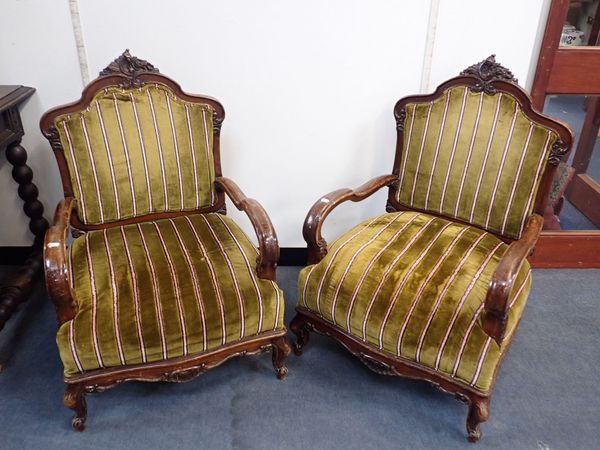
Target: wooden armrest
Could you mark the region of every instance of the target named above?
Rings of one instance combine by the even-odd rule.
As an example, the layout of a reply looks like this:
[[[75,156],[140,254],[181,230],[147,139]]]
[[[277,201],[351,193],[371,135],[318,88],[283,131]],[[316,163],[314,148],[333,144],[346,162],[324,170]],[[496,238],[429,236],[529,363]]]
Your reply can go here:
[[[482,324],[483,330],[499,344],[503,342],[508,314],[509,304],[508,300],[516,277],[525,259],[530,255],[534,248],[543,226],[544,218],[538,215],[532,215],[529,220],[521,238],[511,243],[499,263],[492,277],[485,302]]]
[[[308,264],[313,264],[317,263],[327,255],[327,243],[323,238],[321,234],[322,225],[325,219],[332,210],[340,204],[346,201],[358,202],[365,199],[383,187],[393,185],[398,182],[398,175],[384,175],[375,178],[354,189],[345,188],[334,191],[320,198],[312,207],[309,211],[306,217],[303,228],[303,235],[308,247]]]
[[[262,206],[255,199],[247,198],[238,186],[230,179],[223,177],[218,177],[215,181],[216,185],[224,191],[230,198],[238,210],[245,212],[249,218],[253,226],[258,239],[259,247],[259,255],[256,262],[257,264],[256,268],[259,278],[276,281],[276,272],[277,262],[279,258],[279,247],[276,233],[268,215]]]
[[[55,306],[60,324],[64,323],[74,318],[77,308],[70,288],[69,271],[67,265],[67,247],[66,243],[70,220],[71,213],[75,205],[75,199],[70,197],[62,200],[57,207],[54,218],[54,223],[47,231],[45,238],[43,251],[46,283],[49,294]]]

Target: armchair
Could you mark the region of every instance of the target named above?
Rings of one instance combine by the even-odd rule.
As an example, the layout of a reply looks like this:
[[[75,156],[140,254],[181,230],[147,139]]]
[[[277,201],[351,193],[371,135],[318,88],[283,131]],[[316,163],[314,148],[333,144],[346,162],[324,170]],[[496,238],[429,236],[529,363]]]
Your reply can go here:
[[[66,197],[58,204],[53,226],[48,230],[43,248],[47,288],[57,310],[59,325],[57,344],[64,367],[65,405],[76,412],[72,422],[74,429],[83,432],[87,415],[85,394],[104,390],[129,380],[185,382],[237,355],[251,354],[271,350],[278,379],[287,375],[284,360],[291,350],[285,335],[283,293],[274,281],[279,250],[276,234],[266,212],[256,200],[247,198],[236,184],[221,175],[219,139],[224,113],[222,105],[212,98],[189,95],[149,63],[131,56],[127,50],[84,89],[81,100],[46,112],[39,126],[55,152]],[[235,206],[247,214],[258,236],[258,250],[236,223],[226,216],[225,195],[229,195]],[[71,228],[75,238],[69,247],[66,239]]]
[[[298,339],[293,349],[299,356],[307,345],[310,330],[333,337],[376,373],[426,380],[468,404],[467,431],[470,442],[480,439],[480,423],[488,419],[490,398],[501,361],[506,354],[523,311],[531,284],[531,270],[526,258],[533,251],[542,227],[546,200],[557,163],[569,152],[572,133],[562,124],[533,110],[528,96],[517,84],[511,73],[490,57],[439,86],[433,94],[407,97],[398,101],[394,110],[397,127],[397,145],[392,174],[373,179],[355,190],[341,189],[319,199],[307,214],[303,231],[308,247],[308,266],[299,273],[297,314],[289,326]],[[385,186],[389,190],[386,213],[355,226],[329,246],[320,233],[323,221],[336,206],[345,201],[361,201]]]

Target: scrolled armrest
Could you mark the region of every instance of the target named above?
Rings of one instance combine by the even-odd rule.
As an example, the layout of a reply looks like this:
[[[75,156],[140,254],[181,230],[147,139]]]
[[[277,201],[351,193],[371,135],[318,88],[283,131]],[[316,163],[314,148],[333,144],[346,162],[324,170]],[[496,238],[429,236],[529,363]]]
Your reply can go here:
[[[75,316],[77,309],[70,287],[69,272],[67,265],[67,247],[66,243],[70,220],[71,213],[75,205],[75,198],[65,198],[58,204],[54,218],[54,223],[48,230],[45,237],[43,252],[46,283],[49,294],[55,306],[60,324],[64,323],[70,320]]]
[[[303,235],[308,247],[308,264],[314,264],[320,261],[327,253],[327,243],[323,238],[321,234],[322,224],[331,211],[340,204],[346,201],[358,202],[367,198],[380,189],[384,187],[394,185],[398,180],[398,175],[384,175],[375,178],[354,189],[345,188],[334,191],[320,198],[312,207],[309,211],[304,222]]]
[[[509,305],[508,301],[517,275],[525,259],[532,253],[543,226],[543,217],[534,214],[529,220],[521,238],[511,243],[500,261],[493,274],[485,301],[482,325],[483,330],[499,344],[503,341],[507,322]]]
[[[256,262],[257,264],[256,268],[259,278],[267,279],[275,281],[277,262],[279,258],[279,247],[276,233],[269,217],[264,209],[259,202],[251,198],[247,198],[234,181],[224,177],[218,177],[215,181],[217,187],[222,189],[230,198],[238,210],[245,212],[249,218],[252,224],[258,239],[259,247],[259,255]]]

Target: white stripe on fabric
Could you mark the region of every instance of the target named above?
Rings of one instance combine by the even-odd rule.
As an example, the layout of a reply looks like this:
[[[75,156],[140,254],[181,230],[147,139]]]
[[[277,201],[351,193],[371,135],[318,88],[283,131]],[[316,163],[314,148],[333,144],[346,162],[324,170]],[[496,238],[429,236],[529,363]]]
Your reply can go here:
[[[452,225],[452,222],[448,222],[439,230],[426,247],[419,255],[419,256],[405,272],[402,281],[395,291],[390,304],[389,313],[385,319],[380,332],[380,343],[382,346],[385,326],[393,308],[405,286],[413,272],[426,256],[428,256],[431,249],[437,242],[447,228]],[[415,296],[404,318],[397,341],[397,354],[401,355],[401,347],[404,334],[417,303]]]
[[[272,280],[263,280],[269,282],[274,289],[276,296],[276,307],[274,328],[277,329],[279,324],[279,320],[280,308],[281,299],[280,290],[276,282]],[[248,237],[245,233],[240,233],[245,239],[248,244],[252,249],[254,253],[258,258],[259,252],[255,245]],[[259,305],[259,308],[262,308],[262,305]],[[259,329],[263,329],[260,326]]]
[[[119,301],[117,285],[115,272],[112,257],[110,251],[110,246],[108,240],[107,231],[105,228],[102,232],[107,257],[113,302],[113,316],[115,336],[120,361],[122,365],[126,365],[120,329],[119,312]]]
[[[220,240],[205,215],[200,215],[207,227],[213,239],[219,248],[221,253],[223,256],[230,272],[238,301],[240,317],[240,339],[244,337],[245,333],[245,311],[242,294],[238,282],[233,265]]]
[[[455,309],[452,317],[446,329],[446,331],[438,352],[436,359],[435,368],[437,370],[444,350],[451,331],[457,319],[461,309],[468,296],[475,285],[476,282],[487,265],[498,249],[503,245],[506,245],[502,242],[499,242],[487,256],[472,279],[468,287],[463,294]]]
[[[440,201],[439,207],[438,211],[441,213],[443,209],[443,203],[445,198],[448,182],[456,151],[458,141],[462,125],[464,114],[466,101],[468,92],[468,88],[465,87],[457,126],[449,161],[442,191]]]
[[[119,108],[119,103],[116,97],[116,93],[113,93],[113,101],[116,114],[117,121],[119,128],[121,139],[123,147],[125,158],[130,187],[131,191],[133,215],[137,215],[136,195],[136,191],[134,186],[134,182],[131,168],[131,164],[129,152],[122,123],[121,116]]]
[[[206,114],[206,110],[203,109],[202,112],[203,123],[206,145],[207,161],[207,165],[211,165],[208,163],[211,161],[210,154],[211,150],[208,126]],[[214,195],[214,189],[211,183],[210,188],[211,204],[214,204],[215,200]],[[211,169],[210,166],[208,172],[209,176],[209,185],[210,183],[210,171]]]
[[[143,248],[151,271],[152,278],[152,285],[154,293],[155,310],[157,314],[157,321],[158,319],[163,355],[163,359],[167,359],[168,357],[166,340],[164,326],[164,319],[163,317],[160,299],[161,297],[157,282],[158,280],[154,264],[152,260],[150,251],[149,251],[145,237],[140,224],[136,224],[139,233],[141,238]]]
[[[224,308],[224,301],[217,279],[214,268],[206,250],[193,224],[188,216],[184,216],[195,238],[197,244],[208,267],[212,283],[215,290],[221,321],[222,337],[222,344],[225,344],[227,336]]]
[[[342,243],[336,250],[331,257],[321,277],[320,283],[317,289],[316,304],[317,310],[321,316],[322,315],[320,305],[320,296],[324,281],[336,257],[342,249],[344,247],[352,240],[363,232],[367,230],[373,223],[379,219],[379,217],[375,217],[367,224],[356,232]],[[304,299],[306,299],[306,288],[308,284],[310,274],[312,273],[312,269],[307,277],[304,289]],[[312,268],[316,267],[316,265]]]
[[[258,324],[258,333],[262,332],[263,324],[263,298],[262,293],[258,285],[254,271],[240,243],[228,225],[225,221],[220,214],[214,214],[221,222],[226,229],[236,245],[244,260],[247,269],[250,275],[251,280],[257,294],[259,319]]]
[[[439,134],[434,154],[434,159],[432,165],[431,172],[428,183],[425,200],[425,209],[428,209],[428,204],[431,187],[436,167],[440,149],[441,143],[444,133],[444,129],[448,110],[450,101],[450,97],[451,91],[446,92],[446,101],[442,118],[440,126]]]
[[[178,175],[178,183],[180,195],[180,208],[182,211],[185,207],[184,200],[183,179],[181,169],[180,156],[177,135],[172,112],[171,100],[167,92],[165,90],[165,95],[167,107],[171,128],[175,153],[175,158],[177,167]]]
[[[412,237],[404,247],[388,265],[387,269],[380,278],[380,280],[373,294],[366,310],[362,325],[363,339],[365,341],[367,340],[366,329],[371,310],[382,287],[388,276],[396,264],[409,249],[417,238],[418,238],[435,218],[432,218],[422,226],[420,230]],[[406,223],[406,227],[422,215],[416,214]]]
[[[411,142],[412,136],[413,127],[415,119],[417,105],[415,104],[413,107],[413,113],[411,117],[411,120],[408,133],[406,145],[404,146],[402,154],[402,168],[400,176],[399,186],[401,187],[405,176],[406,166],[407,166],[408,154]],[[407,105],[406,108],[407,114],[410,105]]]
[[[519,182],[522,168],[528,149],[530,141],[534,128],[534,124],[530,123],[528,132],[524,146],[522,150],[520,159],[517,171],[515,178],[509,198],[508,204],[505,212],[501,229],[501,234],[504,234],[506,227],[507,220],[510,212],[517,186]]]
[[[154,104],[152,98],[150,91],[148,89],[147,94],[148,98],[153,121],[154,128],[157,142],[157,147],[159,155],[159,159],[164,192],[165,210],[169,210],[169,204],[167,184],[165,172],[165,166],[159,129],[156,117]]]
[[[519,111],[518,103],[515,102],[515,111],[511,123],[507,140],[505,147],[503,151],[501,160],[495,180],[494,186],[492,190],[492,196],[489,203],[487,215],[486,217],[485,228],[489,227],[489,223],[492,209],[493,208],[498,186],[501,177],[503,172],[506,159],[509,150],[513,135],[515,125],[516,121]]]
[[[454,212],[454,217],[458,217],[458,211],[462,195],[464,184],[469,167],[475,141],[477,134],[480,121],[483,102],[484,97],[484,93],[481,91],[479,102],[476,118],[474,125],[468,152],[463,171],[462,175],[458,194]]]
[[[460,231],[446,249],[438,260],[433,268],[429,271],[428,275],[421,285],[415,297],[414,303],[415,305],[419,303],[421,299],[426,287],[428,287],[431,279],[440,267],[446,258],[460,239],[470,228],[467,226]],[[437,309],[441,300],[439,296],[428,316],[426,323],[422,331],[417,345],[415,358],[418,363],[420,360],[420,354],[425,337],[432,321],[433,315]]]
[[[98,178],[96,170],[96,164],[94,160],[86,124],[84,116],[81,116],[81,120],[83,133],[86,146],[90,161],[90,164],[92,171],[95,188],[98,200],[100,216],[100,223],[104,223],[104,216],[102,199],[100,191],[99,186]]]
[[[535,178],[534,178],[524,213],[521,222],[519,230],[519,234],[523,229],[532,207],[532,202],[536,193],[535,187],[540,175],[543,164],[547,159],[547,153],[545,150],[540,156],[536,172]],[[548,130],[546,140],[544,145],[544,149],[547,149],[552,135],[553,134]]]
[[[331,310],[331,314],[332,320],[335,324],[335,307],[336,307],[339,294],[341,288],[344,283],[345,278],[349,272],[352,265],[362,251],[366,249],[370,245],[386,230],[391,226],[392,226],[397,219],[402,216],[402,213],[398,214],[366,242],[361,245],[354,253],[351,257],[349,261],[346,265],[345,269],[340,279],[337,283],[337,285],[332,301]],[[321,292],[321,289],[319,289],[319,296]]]
[[[386,270],[381,278],[380,282],[371,298],[364,320],[363,325],[363,332],[366,328],[366,324],[368,321],[369,316],[372,305],[382,286],[385,280],[392,269],[395,265],[406,252],[411,248],[413,243],[422,235],[429,226],[436,218],[431,218],[424,224],[422,226],[409,241],[402,250],[394,259],[388,266],[387,270]],[[389,317],[389,312],[387,312],[383,320],[384,324],[387,320],[388,315]],[[417,215],[411,220],[414,220],[421,215]],[[380,337],[380,349],[382,348],[381,341]]]
[[[453,367],[452,376],[454,377],[458,370],[466,344],[475,325],[477,320],[485,306],[485,302],[482,302],[475,312],[465,332]],[[528,274],[516,293],[509,305],[509,309],[512,307],[530,278],[530,274]]]
[[[87,221],[86,216],[85,206],[82,188],[77,164],[74,152],[74,150],[71,138],[66,122],[63,121],[62,123],[65,134],[69,148],[70,155],[77,186],[76,186],[79,196],[79,204],[77,209],[78,213],[81,212],[81,218],[84,223]],[[91,164],[93,167],[93,160]]]
[[[394,243],[396,239],[419,215],[415,215],[399,228],[381,249],[372,257],[368,265],[364,270],[358,283],[354,290],[349,303],[346,319],[346,328],[350,334],[350,320],[356,299],[364,281],[369,274],[370,276],[370,270],[380,256]]]
[[[200,287],[192,259],[177,227],[175,223],[172,219],[168,219],[173,229],[178,241],[180,247],[185,256],[186,262],[192,278],[194,293],[198,307],[200,317],[202,325],[203,343],[203,351],[207,351],[207,332],[205,315],[205,311],[203,303],[203,298],[201,294]]]
[[[102,112],[100,106],[100,104],[97,100],[95,103],[100,126],[101,132],[102,134],[108,161],[109,169],[111,177],[116,208],[116,215],[117,219],[120,219],[121,215],[120,203],[114,170],[114,166],[112,156],[104,123]]]
[[[426,120],[424,127],[423,135],[417,161],[417,165],[415,170],[415,174],[412,187],[410,200],[411,206],[414,202],[414,195],[419,175],[420,166],[427,136],[432,108],[433,108],[433,101],[429,105],[427,113]]]
[[[148,167],[147,156],[143,136],[136,104],[132,93],[129,94],[135,118],[141,152],[143,160],[144,170],[146,181],[146,185],[148,196],[148,208],[149,212],[155,211],[152,198],[152,193],[150,181],[150,177]]]
[[[199,195],[199,185],[198,178],[196,157],[195,152],[196,152],[192,129],[190,116],[189,111],[189,104],[184,104],[185,111],[186,117],[186,122],[188,130],[189,136],[191,153],[193,169],[194,177],[194,187],[196,204],[196,208],[199,208],[200,204]]]
[[[100,368],[104,368],[103,360],[100,351],[97,332],[97,293],[95,281],[94,272],[91,255],[91,251],[89,241],[89,233],[84,236],[86,248],[86,255],[90,277],[91,296],[92,304],[92,344],[97,361]]]
[[[167,263],[171,277],[171,279],[174,289],[176,302],[182,334],[183,350],[183,355],[185,356],[189,353],[187,333],[187,329],[181,296],[181,290],[177,278],[177,274],[169,251],[159,226],[156,222],[151,222],[154,226],[162,248],[167,260]]]
[[[473,200],[472,205],[469,222],[473,221],[474,214],[483,177],[486,170],[487,163],[489,156],[498,121],[499,114],[501,105],[501,100],[503,95],[501,92],[498,96],[496,109],[488,142],[484,155],[484,159],[481,167],[479,175],[476,189]]]
[[[123,227],[120,227],[120,230],[128,263],[130,276],[131,276],[133,293],[135,323],[139,341],[142,360],[143,363],[147,362],[145,346],[142,330],[139,291],[137,276],[126,236]]]
[[[492,338],[488,336],[485,344],[480,358],[477,365],[476,371],[472,380],[471,386],[475,386],[478,382],[482,367],[488,353],[489,347],[493,340]],[[526,283],[527,279],[529,279],[529,274],[528,276],[515,296],[509,306],[509,308],[513,306],[517,299],[521,291]]]
[[[74,319],[70,321],[69,328],[69,340],[72,356],[79,371],[79,372],[83,372],[84,370],[83,368],[77,352],[76,347],[74,332]]]

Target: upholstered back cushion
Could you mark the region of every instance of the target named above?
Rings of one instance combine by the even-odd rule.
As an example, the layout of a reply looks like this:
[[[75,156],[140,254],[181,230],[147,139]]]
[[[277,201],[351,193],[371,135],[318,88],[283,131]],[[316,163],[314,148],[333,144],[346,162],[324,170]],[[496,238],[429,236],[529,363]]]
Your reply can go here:
[[[214,203],[213,124],[213,110],[209,105],[192,103],[177,98],[167,86],[159,83],[133,89],[107,88],[96,95],[87,109],[57,117],[55,125],[59,132],[67,163],[80,218],[84,224],[100,224],[152,213],[199,209]]]
[[[534,206],[534,200],[552,145],[558,138],[556,133],[533,121],[524,115],[515,99],[507,93],[486,94],[473,92],[468,87],[459,86],[447,89],[443,95],[431,102],[406,104],[402,159],[400,165],[398,202],[407,206],[455,218],[511,238],[519,238]]]

